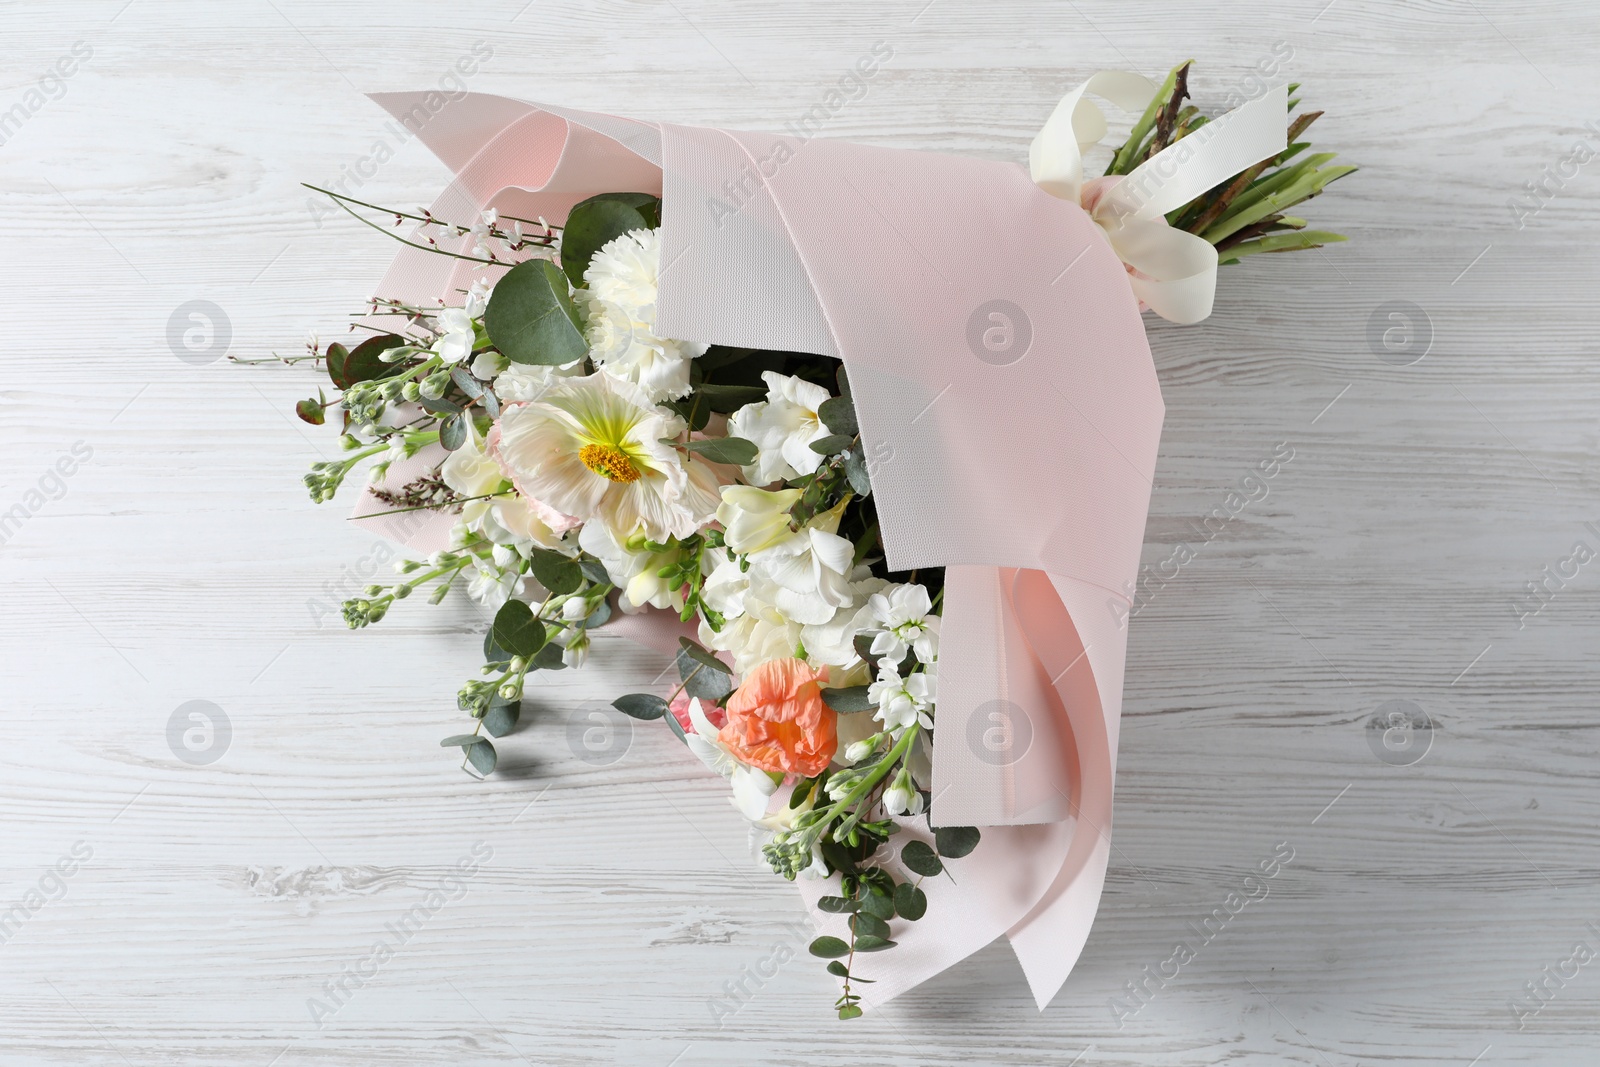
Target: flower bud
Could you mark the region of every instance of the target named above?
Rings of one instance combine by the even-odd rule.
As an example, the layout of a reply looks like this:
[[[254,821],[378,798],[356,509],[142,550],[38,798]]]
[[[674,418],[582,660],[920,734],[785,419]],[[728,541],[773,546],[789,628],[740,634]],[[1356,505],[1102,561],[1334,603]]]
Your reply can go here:
[[[414,381],[406,381],[402,387],[401,392],[402,398],[407,401],[414,402],[418,400],[421,394],[420,386]]]
[[[516,700],[520,695],[520,688],[513,683],[508,683],[501,686],[498,691],[499,696],[503,699],[508,700]]]

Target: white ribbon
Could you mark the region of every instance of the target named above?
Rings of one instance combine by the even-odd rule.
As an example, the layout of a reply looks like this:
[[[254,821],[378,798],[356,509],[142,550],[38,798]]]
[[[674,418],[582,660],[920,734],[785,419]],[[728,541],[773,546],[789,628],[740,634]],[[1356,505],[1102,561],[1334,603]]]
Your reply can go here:
[[[1164,215],[1257,163],[1286,149],[1287,88],[1280,87],[1206,124],[1157,153],[1125,177],[1112,181],[1084,183],[1082,155],[1107,133],[1105,115],[1087,95],[1098,96],[1128,111],[1143,112],[1159,87],[1141,75],[1120,71],[1101,71],[1062,98],[1029,148],[1030,173],[1035,183],[1051,195],[1081,204],[1107,235],[1119,258],[1130,268],[1130,281],[1137,296],[1161,317],[1182,325],[1206,319],[1212,311],[1218,259],[1214,246],[1203,238],[1168,226]]]

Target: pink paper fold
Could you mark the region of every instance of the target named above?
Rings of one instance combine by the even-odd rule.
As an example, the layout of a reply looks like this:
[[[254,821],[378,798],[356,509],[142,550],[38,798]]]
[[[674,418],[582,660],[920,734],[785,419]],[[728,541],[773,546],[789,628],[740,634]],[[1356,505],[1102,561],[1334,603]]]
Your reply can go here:
[[[426,125],[419,135],[458,175],[432,209],[440,217],[463,221],[483,207],[559,223],[576,201],[601,191],[659,191],[664,199],[658,331],[685,340],[837,355],[848,369],[891,568],[947,568],[932,792],[941,824],[984,826],[979,850],[924,886],[931,906],[921,922],[896,924],[897,949],[857,961],[867,1005],[881,1004],[1006,934],[1042,1009],[1065,980],[1086,941],[1106,874],[1126,637],[1123,621],[1137,569],[1164,409],[1138,309],[1120,260],[1080,206],[1042,193],[1021,165],[793,137],[646,123],[469,93]],[[467,287],[472,265],[405,249],[386,276],[378,295],[428,302]],[[401,118],[421,94],[383,94],[374,99]],[[930,835],[916,818],[895,841]],[[801,885],[812,904],[827,884]],[[840,921],[812,908],[821,927]]]

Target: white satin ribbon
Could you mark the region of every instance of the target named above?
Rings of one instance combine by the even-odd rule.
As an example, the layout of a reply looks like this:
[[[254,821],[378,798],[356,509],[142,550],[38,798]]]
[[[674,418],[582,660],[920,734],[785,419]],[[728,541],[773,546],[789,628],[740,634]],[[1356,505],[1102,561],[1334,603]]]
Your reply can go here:
[[[1159,87],[1141,75],[1120,71],[1100,71],[1062,98],[1029,148],[1030,173],[1034,182],[1051,195],[1081,204],[1107,235],[1119,258],[1130,268],[1130,281],[1137,296],[1161,317],[1182,325],[1206,319],[1212,311],[1218,256],[1210,241],[1167,225],[1164,215],[1257,163],[1286,149],[1287,88],[1279,87],[1206,124],[1157,153],[1125,177],[1084,181],[1082,156],[1107,133],[1105,115],[1088,96],[1098,96],[1128,111],[1143,112]]]

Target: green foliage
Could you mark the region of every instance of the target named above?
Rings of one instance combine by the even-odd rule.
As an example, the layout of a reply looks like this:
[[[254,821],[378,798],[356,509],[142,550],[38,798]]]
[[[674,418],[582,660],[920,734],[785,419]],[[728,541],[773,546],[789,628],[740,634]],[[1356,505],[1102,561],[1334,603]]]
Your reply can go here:
[[[529,559],[530,569],[536,581],[549,592],[556,595],[566,595],[575,592],[583,585],[584,575],[577,561],[559,552],[536,548],[531,550]]]
[[[823,688],[820,692],[825,703],[836,712],[844,714],[854,714],[876,709],[877,705],[869,697],[870,686],[860,685],[840,688]]]
[[[724,437],[689,441],[685,443],[679,442],[670,442],[685,450],[701,456],[714,463],[737,465],[746,465],[754,462],[758,454],[758,448],[754,443],[740,437]]]
[[[942,872],[943,864],[932,848],[922,841],[912,840],[901,849],[901,861],[908,869],[917,874],[926,877],[936,876]]]
[[[962,826],[947,826],[934,828],[935,846],[939,855],[946,858],[961,858],[970,854],[977,846],[981,837],[980,831],[976,827]]]
[[[633,718],[647,721],[661,718],[669,712],[669,706],[667,701],[653,694],[630,694],[619,697],[612,702],[613,706]]]
[[[544,626],[527,603],[513,599],[506,602],[496,614],[491,633],[494,644],[511,655],[526,658],[532,657],[546,645],[546,634]]]
[[[484,323],[490,339],[498,350],[514,362],[541,365],[563,365],[583,358],[588,350],[581,317],[571,298],[568,279],[556,265],[544,259],[531,259],[515,266],[496,284],[485,312]]]
[[[594,254],[612,240],[634,230],[646,230],[654,227],[645,212],[654,203],[654,217],[659,221],[659,200],[648,194],[618,194],[606,193],[582,201],[571,209],[565,224],[561,246],[562,267],[574,288],[585,287],[584,274]]]

